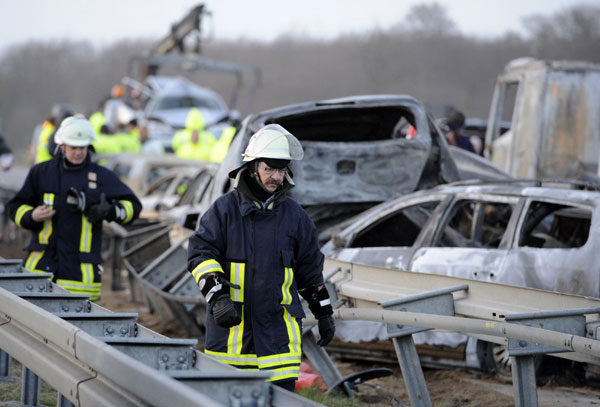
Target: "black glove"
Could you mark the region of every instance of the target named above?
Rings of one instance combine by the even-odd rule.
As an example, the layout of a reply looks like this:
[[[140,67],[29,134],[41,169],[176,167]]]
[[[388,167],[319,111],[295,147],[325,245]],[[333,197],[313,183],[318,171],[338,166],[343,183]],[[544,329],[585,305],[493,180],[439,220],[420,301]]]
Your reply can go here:
[[[333,338],[335,333],[335,325],[333,317],[331,315],[325,316],[318,319],[318,325],[319,333],[321,338],[317,342],[318,345],[322,347],[328,345]]]
[[[233,302],[228,293],[215,294],[209,303],[211,308],[212,313],[216,323],[223,328],[229,328],[241,324],[241,315],[237,311]]]
[[[84,212],[85,215],[91,223],[98,223],[104,220],[110,221],[114,220],[116,215],[116,211],[114,205],[106,200],[106,194],[101,192],[100,201],[92,204],[87,207]]]
[[[199,281],[199,286],[210,307],[212,313],[216,323],[223,328],[229,328],[237,325],[241,323],[241,316],[236,309],[234,304],[229,295],[229,286],[240,290],[240,286],[231,283],[224,278],[221,273],[211,273]]]

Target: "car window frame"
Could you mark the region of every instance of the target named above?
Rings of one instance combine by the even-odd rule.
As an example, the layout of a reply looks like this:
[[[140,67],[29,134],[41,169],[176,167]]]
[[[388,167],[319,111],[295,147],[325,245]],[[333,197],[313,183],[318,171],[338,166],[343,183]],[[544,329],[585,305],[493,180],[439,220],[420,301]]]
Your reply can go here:
[[[553,198],[547,198],[540,196],[528,196],[523,198],[523,206],[518,220],[515,226],[513,241],[512,240],[511,249],[553,250],[578,250],[587,247],[593,239],[593,233],[594,223],[599,221],[594,219],[598,216],[596,214],[597,208],[595,203],[574,202],[569,200]],[[520,246],[519,243],[521,231],[524,225],[528,210],[532,202],[537,202],[540,201],[545,203],[569,206],[581,209],[589,210],[591,214],[590,230],[587,241],[580,247],[558,248],[541,248],[529,246]]]
[[[387,218],[395,216],[399,212],[409,207],[414,206],[428,202],[439,202],[437,206],[434,210],[430,218],[421,229],[412,246],[393,246],[396,247],[411,247],[414,249],[419,247],[421,242],[430,231],[433,220],[438,218],[440,213],[442,213],[441,207],[448,203],[448,194],[434,193],[406,199],[402,198],[388,207],[381,211],[374,212],[376,216],[369,216],[361,219],[360,223],[355,223],[350,231],[344,248],[349,249],[364,249],[360,247],[351,247],[358,235],[367,230],[367,228],[371,228],[374,223],[378,223]],[[387,246],[376,246],[379,247],[389,247]]]
[[[460,201],[466,200],[497,203],[512,204],[513,208],[503,236],[498,246],[494,248],[485,247],[472,249],[489,250],[506,250],[510,248],[514,239],[516,225],[522,211],[523,203],[523,198],[515,195],[505,194],[491,194],[487,192],[467,192],[456,192],[452,199],[444,209],[444,213],[439,220],[432,237],[426,245],[421,246],[424,248],[444,248],[437,245],[450,219],[454,206]],[[446,247],[452,249],[455,247]]]

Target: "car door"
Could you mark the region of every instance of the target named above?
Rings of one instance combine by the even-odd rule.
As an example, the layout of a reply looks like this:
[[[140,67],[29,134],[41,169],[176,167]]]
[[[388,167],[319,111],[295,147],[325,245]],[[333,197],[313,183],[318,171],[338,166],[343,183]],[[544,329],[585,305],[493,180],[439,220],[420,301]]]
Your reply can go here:
[[[355,227],[347,244],[335,257],[341,260],[345,260],[363,264],[406,270],[408,260],[412,251],[417,247],[423,233],[429,229],[438,207],[445,196],[438,194],[404,201],[375,213],[375,216],[366,218]]]
[[[410,261],[409,268],[412,271],[453,276],[494,282],[508,252],[507,248],[510,241],[509,225],[519,201],[517,197],[486,194],[465,194],[456,194],[453,204],[449,205],[435,233],[429,242],[423,242],[422,246],[416,250]]]
[[[598,210],[589,203],[583,203],[539,197],[533,197],[527,199],[516,229],[514,241],[497,279],[501,283],[595,297],[599,297],[600,277],[600,267],[598,266],[597,255],[600,249],[598,242],[600,231],[597,224],[599,220],[592,216]]]

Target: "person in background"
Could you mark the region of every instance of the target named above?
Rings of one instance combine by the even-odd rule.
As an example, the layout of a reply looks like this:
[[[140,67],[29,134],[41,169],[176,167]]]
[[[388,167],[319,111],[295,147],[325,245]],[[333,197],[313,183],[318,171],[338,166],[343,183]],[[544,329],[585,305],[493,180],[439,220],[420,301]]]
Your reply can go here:
[[[172,140],[172,149],[178,157],[190,159],[194,159],[204,161],[209,161],[211,151],[216,142],[215,136],[210,132],[205,130],[205,125],[203,116],[197,108],[191,108],[186,119],[186,128],[175,133]]]
[[[301,160],[304,154],[300,142],[281,125],[271,124],[262,128],[253,135],[243,155],[242,165],[228,173],[234,184],[234,190],[220,197],[203,215],[196,231],[188,241],[188,267],[207,302],[205,352],[220,361],[241,369],[265,370],[273,374],[269,381],[292,392],[299,374],[301,358],[302,319],[305,315],[298,294],[307,300],[310,310],[317,319],[320,336],[319,345],[326,346],[334,336],[335,328],[329,294],[324,285],[322,272],[324,257],[319,247],[316,227],[303,208],[286,194],[294,185],[288,166],[292,160]]]
[[[55,139],[59,147],[56,157],[35,165],[31,168],[22,187],[8,203],[9,215],[18,227],[31,230],[31,240],[26,249],[28,253],[23,266],[29,271],[53,273],[53,281],[61,287],[75,293],[89,294],[92,300],[100,299],[102,260],[101,253],[103,220],[114,221],[121,224],[128,224],[137,218],[141,210],[141,203],[132,191],[111,171],[91,161],[89,148],[96,136],[90,122],[81,115],[64,119],[56,133]]]
[[[216,142],[212,148],[210,154],[209,161],[217,163],[221,163],[224,159],[226,155],[238,129],[235,125],[231,125],[226,127],[222,130],[220,138]]]
[[[447,118],[446,123],[448,130],[446,133],[446,138],[449,144],[453,145],[471,152],[475,153],[475,150],[471,142],[467,137],[462,134],[462,129],[464,128],[465,118],[463,113],[455,110],[450,113]]]
[[[40,163],[51,159],[55,154],[57,146],[54,140],[56,129],[66,118],[73,116],[73,112],[71,110],[60,105],[55,105],[52,110],[52,115],[43,123],[36,148],[36,154],[34,163]]]
[[[96,112],[91,115],[89,120],[94,130],[96,137],[93,143],[94,151],[98,154],[119,154],[122,150],[121,144],[118,136],[112,135],[112,131],[106,123],[104,115],[102,112]]]
[[[0,167],[3,171],[7,171],[11,168],[14,158],[11,150],[6,141],[2,132],[2,122],[0,119]]]

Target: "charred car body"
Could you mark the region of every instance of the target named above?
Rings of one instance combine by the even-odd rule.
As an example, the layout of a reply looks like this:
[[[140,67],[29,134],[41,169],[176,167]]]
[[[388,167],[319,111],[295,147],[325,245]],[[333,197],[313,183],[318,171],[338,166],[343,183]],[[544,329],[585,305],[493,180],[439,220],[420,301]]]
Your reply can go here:
[[[511,176],[523,178],[546,178],[550,177],[592,179],[597,183],[600,176],[598,161],[600,153],[600,65],[582,61],[550,61],[527,58],[520,58],[510,62],[496,80],[485,139],[484,155]],[[503,120],[510,121],[510,131],[503,132]]]
[[[217,198],[233,188],[227,173],[241,164],[242,154],[252,134],[265,125],[275,123],[283,126],[299,139],[305,151],[304,160],[290,164],[296,185],[288,194],[305,208],[322,233],[321,242],[328,238],[327,228],[397,194],[402,194],[461,179],[461,164],[457,165],[451,154],[444,137],[421,102],[409,96],[393,95],[369,95],[303,103],[277,108],[248,116],[244,121],[206,194],[202,198],[197,212],[202,213]],[[472,153],[464,162],[470,165],[470,174],[479,170],[482,178],[506,178],[505,174]]]
[[[597,220],[600,216],[600,191],[577,190],[582,184],[575,183],[552,187],[540,186],[528,181],[515,181],[505,184],[439,186],[431,190],[415,192],[379,205],[347,222],[348,226],[321,248],[325,255],[340,260],[417,272],[446,275],[586,296],[600,297],[600,270],[595,264],[595,256],[600,248],[600,228]],[[487,367],[493,370],[505,370],[509,363],[508,354],[498,347],[470,338],[466,348],[472,355],[466,355],[467,365],[474,367]],[[415,343],[456,346],[468,340],[464,335],[433,332],[415,335]],[[381,331],[373,330],[370,338],[357,338],[356,328],[351,325],[339,330],[341,337],[349,341],[382,339]]]

